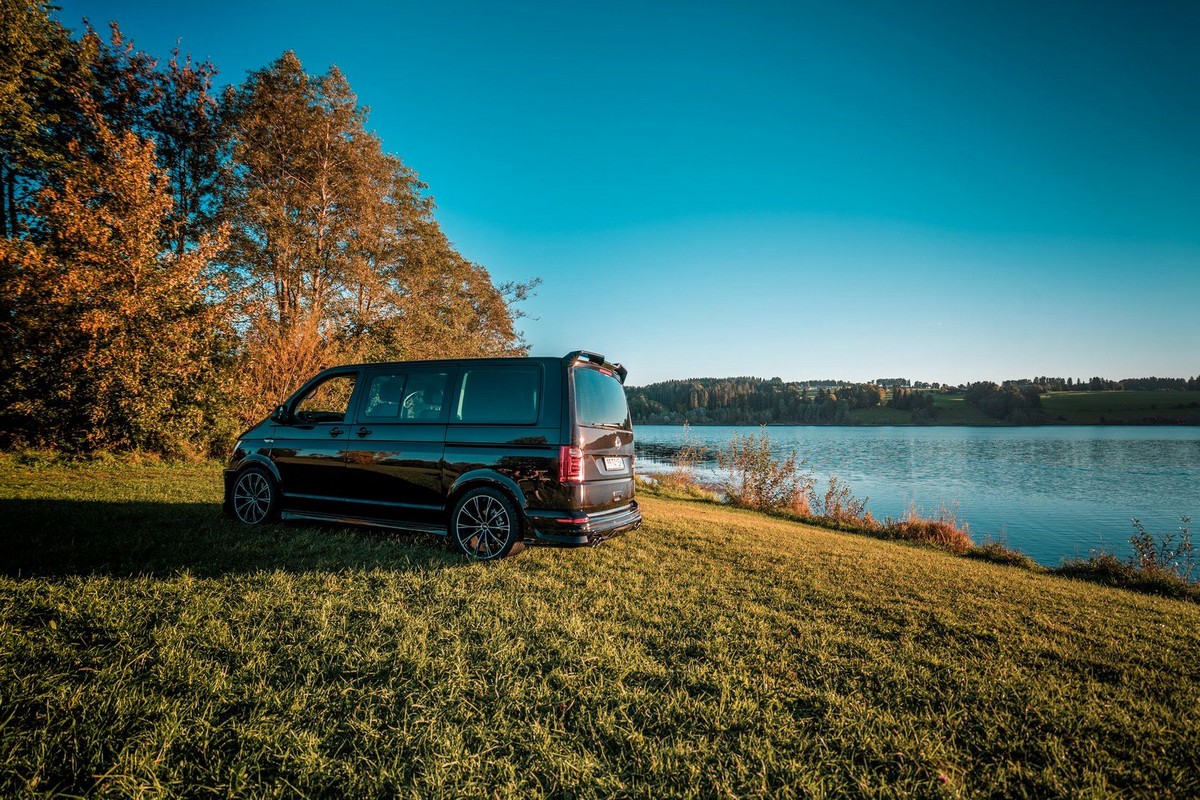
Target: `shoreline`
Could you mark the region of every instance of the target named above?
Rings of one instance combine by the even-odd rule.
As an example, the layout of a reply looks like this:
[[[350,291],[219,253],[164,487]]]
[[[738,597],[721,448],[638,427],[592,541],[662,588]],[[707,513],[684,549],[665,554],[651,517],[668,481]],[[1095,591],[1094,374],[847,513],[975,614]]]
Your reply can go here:
[[[916,428],[961,427],[980,428],[1042,428],[1065,427],[1168,427],[1172,428],[1185,427],[1200,427],[1200,421],[1173,421],[1169,420],[1104,422],[1076,422],[1010,423],[999,421],[993,424],[961,423],[917,423],[891,422],[885,423],[863,422],[834,423],[790,422],[747,422],[741,423],[715,422],[651,422],[634,420],[632,424],[638,426],[684,427],[802,427],[825,428],[872,428],[895,427]]]

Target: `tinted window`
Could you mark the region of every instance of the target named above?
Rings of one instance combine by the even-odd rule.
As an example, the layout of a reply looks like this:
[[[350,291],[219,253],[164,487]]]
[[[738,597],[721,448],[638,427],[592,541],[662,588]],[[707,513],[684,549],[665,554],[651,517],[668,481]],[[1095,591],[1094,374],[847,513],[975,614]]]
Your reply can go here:
[[[446,372],[419,371],[407,373],[381,373],[373,375],[368,386],[362,411],[363,419],[379,422],[414,421],[443,421],[444,396],[448,377]]]
[[[343,422],[356,381],[356,374],[333,376],[314,386],[297,401],[294,407],[297,420],[307,423],[324,422]]]
[[[415,421],[444,421],[444,398],[448,376],[447,372],[415,372],[408,375],[400,405],[400,419]]]
[[[529,424],[537,421],[540,386],[540,370],[536,367],[479,367],[464,370],[453,418],[456,421],[481,424]]]
[[[366,396],[363,414],[367,419],[390,420],[398,419],[404,390],[405,376],[401,374],[381,374],[372,377]]]
[[[596,369],[586,368],[576,368],[574,372],[575,400],[577,423],[584,425],[618,426],[624,429],[630,429],[627,403],[622,385],[616,377]]]

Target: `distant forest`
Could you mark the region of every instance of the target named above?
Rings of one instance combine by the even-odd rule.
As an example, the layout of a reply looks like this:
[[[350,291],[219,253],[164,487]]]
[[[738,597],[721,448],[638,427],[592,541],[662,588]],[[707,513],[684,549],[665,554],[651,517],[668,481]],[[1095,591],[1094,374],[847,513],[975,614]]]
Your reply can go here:
[[[1050,391],[1153,390],[1169,391],[1200,390],[1200,376],[1189,378],[1128,378],[1117,381],[1095,377],[1087,379],[1041,377],[1011,380],[998,384],[987,381],[960,385],[916,382],[904,378],[882,379],[867,384],[835,380],[786,382],[779,378],[767,379],[748,377],[671,380],[640,386],[625,387],[634,421],[647,424],[712,424],[735,425],[770,424],[844,424],[849,422],[852,409],[885,406],[911,412],[913,423],[936,423],[935,393],[957,394],[988,416],[1001,421],[1025,424],[1046,421],[1041,410],[1040,395]]]
[[[640,387],[626,387],[633,419],[640,422],[666,424],[688,422],[696,424],[722,424],[817,423],[838,424],[846,421],[850,409],[880,405],[884,401],[886,393],[883,387],[871,384],[847,384],[837,381],[828,382],[833,388],[808,382],[785,382],[778,378],[737,377],[733,378],[705,378],[667,381]]]

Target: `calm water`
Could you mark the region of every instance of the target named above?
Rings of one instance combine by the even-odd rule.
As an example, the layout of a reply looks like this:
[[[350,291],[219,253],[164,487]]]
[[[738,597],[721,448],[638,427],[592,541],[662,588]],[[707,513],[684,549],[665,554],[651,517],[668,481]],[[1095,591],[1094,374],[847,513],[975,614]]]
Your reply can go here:
[[[1178,529],[1180,515],[1190,515],[1200,524],[1200,428],[1087,426],[1011,428],[935,427],[804,427],[767,427],[775,451],[781,454],[796,450],[820,482],[831,474],[849,482],[857,496],[869,496],[868,508],[879,518],[900,516],[913,503],[925,512],[935,512],[941,503],[958,503],[960,520],[966,521],[977,542],[993,536],[1048,566],[1098,547],[1126,556],[1133,517],[1137,517],[1153,532]],[[682,427],[641,425],[635,428],[640,472],[652,473],[682,441]],[[691,427],[691,439],[711,447],[726,446],[734,432],[758,433],[758,427]],[[704,471],[715,476],[716,463],[707,465]]]

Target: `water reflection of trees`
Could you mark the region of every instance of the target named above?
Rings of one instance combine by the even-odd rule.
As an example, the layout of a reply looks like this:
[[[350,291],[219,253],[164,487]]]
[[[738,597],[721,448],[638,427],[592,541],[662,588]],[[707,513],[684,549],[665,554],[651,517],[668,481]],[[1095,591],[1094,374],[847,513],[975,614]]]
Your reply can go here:
[[[635,440],[635,453],[638,459],[669,464],[675,463],[681,452],[689,445],[685,443],[643,442]],[[716,449],[707,446],[696,463],[708,466],[717,466]]]

